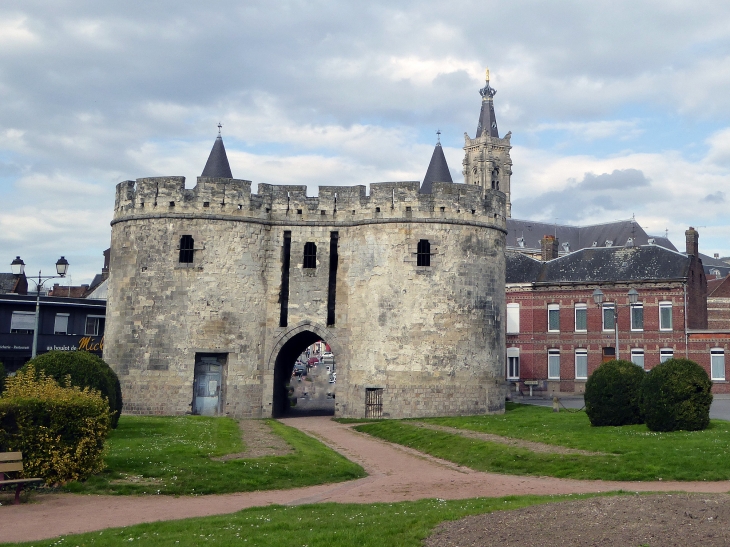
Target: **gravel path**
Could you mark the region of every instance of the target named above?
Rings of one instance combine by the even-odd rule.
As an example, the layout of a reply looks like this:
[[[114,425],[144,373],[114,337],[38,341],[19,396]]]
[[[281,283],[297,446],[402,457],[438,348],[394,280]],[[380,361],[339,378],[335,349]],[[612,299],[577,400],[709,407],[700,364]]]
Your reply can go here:
[[[0,521],[12,522],[14,526],[2,527],[2,540],[7,541],[34,540],[137,523],[230,513],[249,507],[273,504],[297,504],[327,502],[355,503],[388,502],[430,498],[457,499],[528,494],[559,494],[610,491],[622,489],[632,491],[675,491],[721,493],[730,491],[730,481],[714,482],[610,482],[512,476],[478,472],[352,431],[350,426],[336,423],[329,417],[285,418],[284,423],[315,437],[365,468],[369,476],[355,481],[288,490],[191,497],[147,496],[94,496],[69,494],[37,495],[35,503],[0,507]]]

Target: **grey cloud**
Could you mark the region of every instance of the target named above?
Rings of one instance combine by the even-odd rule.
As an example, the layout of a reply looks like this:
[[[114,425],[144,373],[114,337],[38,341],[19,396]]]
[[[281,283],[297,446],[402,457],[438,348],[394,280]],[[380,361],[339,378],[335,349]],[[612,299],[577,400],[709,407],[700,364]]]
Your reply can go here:
[[[723,203],[725,200],[725,192],[719,191],[709,194],[702,199],[703,202],[714,203]]]
[[[578,185],[579,189],[593,190],[614,189],[627,189],[648,186],[650,182],[641,170],[633,169],[627,169],[623,170],[615,170],[611,173],[604,173],[600,175],[596,175],[592,173],[585,173],[583,180]]]

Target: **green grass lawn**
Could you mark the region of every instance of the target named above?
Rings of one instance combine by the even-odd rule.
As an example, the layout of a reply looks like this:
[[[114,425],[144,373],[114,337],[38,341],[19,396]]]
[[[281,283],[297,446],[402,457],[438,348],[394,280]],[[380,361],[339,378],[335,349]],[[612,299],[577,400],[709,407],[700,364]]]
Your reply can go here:
[[[418,547],[436,525],[443,521],[452,520],[475,514],[512,509],[548,502],[583,498],[591,496],[523,496],[499,498],[482,498],[456,501],[426,500],[388,504],[321,504],[290,507],[274,506],[247,509],[233,514],[144,524],[15,545],[42,547],[55,545],[84,546],[125,546],[141,543],[148,547],[165,546],[178,547],[206,545],[234,545],[278,547],[306,546],[341,547]]]
[[[190,416],[172,417],[144,417],[122,416],[117,429],[112,432],[108,440],[107,470],[84,481],[66,485],[65,490],[82,493],[141,494],[206,494],[289,488],[349,480],[365,476],[364,470],[305,434],[274,421],[270,421],[273,431],[284,438],[295,450],[293,454],[222,462],[212,461],[210,457],[243,451],[240,432],[237,422],[231,419]]]
[[[643,425],[616,427],[592,427],[585,413],[552,412],[550,408],[527,405],[508,404],[504,415],[437,418],[419,420],[424,422],[603,453],[597,456],[547,454],[415,427],[405,421],[385,421],[357,426],[357,430],[478,470],[508,474],[548,476],[582,479],[622,480],[730,480],[730,422],[714,420],[705,431],[660,433],[650,431]]]

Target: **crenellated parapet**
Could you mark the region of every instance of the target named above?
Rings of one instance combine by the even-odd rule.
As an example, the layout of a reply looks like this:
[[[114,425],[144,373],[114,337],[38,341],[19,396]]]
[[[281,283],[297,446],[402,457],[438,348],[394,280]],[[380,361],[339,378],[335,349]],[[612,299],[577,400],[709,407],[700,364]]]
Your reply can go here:
[[[434,182],[431,194],[420,194],[418,181],[372,183],[368,196],[365,186],[319,186],[319,196],[307,196],[307,187],[303,185],[283,185],[259,184],[257,194],[251,194],[251,181],[234,179],[198,177],[195,188],[185,189],[185,177],[152,177],[122,182],[117,185],[114,215],[114,222],[133,219],[176,217],[248,219],[263,221],[297,223],[346,223],[351,222],[424,218],[479,222],[503,228],[505,224],[505,194],[499,191],[485,190],[479,185],[472,185]]]

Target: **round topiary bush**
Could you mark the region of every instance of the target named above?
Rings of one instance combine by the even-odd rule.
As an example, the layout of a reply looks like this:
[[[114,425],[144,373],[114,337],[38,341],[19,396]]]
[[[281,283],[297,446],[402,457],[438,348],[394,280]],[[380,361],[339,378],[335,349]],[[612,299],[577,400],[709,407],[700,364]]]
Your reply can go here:
[[[639,405],[641,385],[645,375],[644,370],[631,362],[622,360],[613,360],[602,364],[590,376],[587,381],[584,397],[587,414],[592,426],[618,426],[643,423]]]
[[[641,408],[647,427],[653,431],[698,430],[706,428],[709,424],[709,412],[713,397],[711,391],[712,383],[706,371],[699,365],[691,360],[678,358],[668,360],[655,367],[645,377],[641,391]]]
[[[82,388],[87,387],[98,390],[108,401],[111,413],[112,427],[116,428],[122,408],[122,397],[120,383],[116,373],[100,358],[85,351],[51,351],[40,355],[26,364],[22,370],[26,370],[31,363],[35,368],[36,374],[43,372],[63,386],[67,375],[71,376],[71,385]]]

